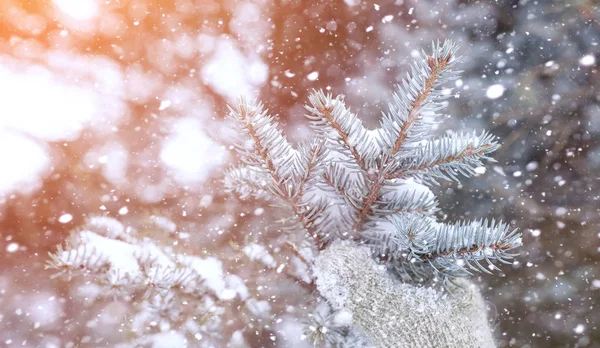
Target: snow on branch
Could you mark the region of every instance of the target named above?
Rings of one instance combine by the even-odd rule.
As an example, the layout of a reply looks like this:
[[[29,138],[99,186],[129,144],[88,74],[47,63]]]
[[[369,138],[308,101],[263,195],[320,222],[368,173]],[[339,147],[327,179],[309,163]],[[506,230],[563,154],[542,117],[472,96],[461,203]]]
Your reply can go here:
[[[457,277],[459,276],[472,275],[472,272],[482,272],[491,274],[490,270],[500,270],[492,261],[508,264],[512,264],[508,260],[518,255],[509,252],[522,244],[521,236],[516,229],[511,228],[506,223],[485,220],[481,221],[476,220],[471,222],[460,222],[453,224],[440,226],[427,244],[419,250],[414,250],[412,254],[430,263],[433,267],[441,272]],[[486,265],[481,264],[484,260]]]
[[[226,173],[224,183],[228,192],[234,192],[242,199],[246,199],[252,196],[259,199],[264,199],[268,200],[272,197],[268,192],[273,185],[272,178],[261,171],[253,170],[253,167],[244,166],[229,169]]]
[[[223,327],[221,318],[225,303],[239,301],[249,310],[254,300],[241,278],[224,270],[222,262],[215,257],[190,255],[189,250],[176,248],[179,243],[163,243],[178,237],[176,225],[166,217],[151,215],[139,225],[150,229],[140,233],[137,229],[105,216],[91,216],[83,227],[72,232],[64,244],[51,253],[46,268],[55,271],[55,276],[65,277],[69,280],[80,277],[89,293],[88,300],[100,302],[123,301],[124,305],[131,305],[127,320],[131,327],[133,343],[148,334],[148,328],[155,327],[158,332],[174,329],[191,336],[203,335],[209,337],[218,333]]]
[[[505,262],[516,255],[507,252],[521,245],[520,234],[502,223],[472,222],[459,222],[453,225],[438,224],[434,219],[439,209],[436,198],[429,186],[438,184],[438,179],[458,181],[459,176],[471,177],[487,161],[493,161],[490,155],[500,147],[496,138],[488,133],[456,133],[435,139],[433,128],[449,94],[446,84],[459,76],[456,65],[460,60],[454,42],[433,43],[431,53],[422,52],[411,66],[410,72],[400,85],[378,129],[368,130],[351,110],[345,106],[343,97],[316,91],[309,95],[308,118],[315,137],[295,150],[289,145],[273,120],[260,105],[249,104],[243,100],[231,108],[239,133],[251,145],[238,147],[242,162],[252,168],[232,170],[225,181],[233,182],[232,190],[244,197],[269,195],[293,213],[285,221],[287,226],[284,230],[292,234],[302,230],[316,241],[316,247],[323,249],[332,238],[352,239],[368,244],[402,274],[426,280],[467,276],[476,270],[488,272],[481,262],[486,261],[488,268],[494,268],[492,261]],[[260,178],[255,173],[265,174]]]
[[[94,280],[114,286],[121,285],[126,292],[133,293],[140,290],[156,289],[171,290],[176,289],[190,295],[203,288],[206,295],[221,299],[234,298],[238,294],[227,289],[222,272],[210,273],[206,267],[198,266],[207,263],[215,263],[215,270],[220,268],[218,259],[205,259],[177,253],[170,248],[161,246],[146,238],[136,238],[136,231],[129,231],[127,241],[121,240],[120,235],[125,233],[123,225],[117,220],[105,217],[91,217],[82,230],[74,231],[64,245],[59,247],[56,252],[51,253],[47,268],[57,270],[59,275],[76,273],[84,275],[93,275]],[[105,228],[110,224],[110,229]]]
[[[438,111],[444,108],[443,100],[448,97],[450,93],[443,93],[443,85],[458,78],[460,73],[454,70],[455,66],[461,59],[457,54],[458,46],[448,39],[443,43],[432,44],[432,55],[427,55],[423,50],[411,66],[411,71],[402,81],[393,97],[393,102],[389,104],[390,113],[385,113],[381,122],[381,141],[384,145],[384,151],[393,155],[409,145],[432,136],[431,126],[435,124],[439,115]]]
[[[236,148],[241,155],[246,164],[256,170],[261,170],[267,172],[275,181],[277,185],[281,185],[285,181],[290,178],[293,163],[296,157],[296,152],[290,145],[283,135],[277,124],[274,120],[263,107],[261,103],[255,104],[248,103],[245,99],[241,98],[234,107],[230,107],[230,118],[234,120],[237,127],[238,132],[246,135],[245,141],[239,144],[236,144]]]
[[[324,136],[330,141],[330,145],[339,152],[347,151],[355,164],[366,173],[370,168],[379,151],[374,138],[369,131],[364,128],[361,121],[346,107],[340,95],[334,99],[330,94],[326,94],[322,91],[316,91],[309,96],[310,105],[305,108],[310,112],[306,116],[309,120],[312,127],[316,134]]]
[[[460,133],[450,135],[428,142],[424,145],[412,150],[405,160],[402,166],[390,174],[389,178],[417,177],[422,180],[434,182],[438,179],[459,181],[458,175],[469,177],[475,173],[475,169],[484,165],[483,160],[494,162],[496,161],[487,155],[497,150],[500,146],[493,135],[483,132],[480,136]]]

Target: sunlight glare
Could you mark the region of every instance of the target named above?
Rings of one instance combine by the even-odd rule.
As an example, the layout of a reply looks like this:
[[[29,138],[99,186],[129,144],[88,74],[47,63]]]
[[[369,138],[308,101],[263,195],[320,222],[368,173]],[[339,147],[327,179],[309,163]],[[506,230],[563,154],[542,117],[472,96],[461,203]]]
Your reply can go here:
[[[98,11],[98,6],[96,0],[53,0],[58,9],[65,14],[77,20],[88,20],[92,18],[97,15]]]

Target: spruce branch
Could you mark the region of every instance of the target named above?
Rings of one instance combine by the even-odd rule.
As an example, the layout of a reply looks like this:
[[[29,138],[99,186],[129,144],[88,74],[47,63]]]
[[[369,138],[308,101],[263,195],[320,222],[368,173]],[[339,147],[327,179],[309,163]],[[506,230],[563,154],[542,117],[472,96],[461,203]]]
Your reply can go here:
[[[268,115],[268,111],[264,109],[261,103],[255,104],[250,104],[242,97],[234,107],[229,107],[230,112],[229,114],[230,118],[236,121],[237,131],[242,134],[246,134],[249,141],[241,144],[236,144],[235,148],[242,156],[243,161],[249,166],[254,167],[258,170],[264,170],[271,176],[277,185],[283,185],[285,181],[290,179],[290,165],[295,159],[296,153],[283,135],[277,124],[272,117]]]
[[[312,93],[309,97],[310,106],[305,106],[309,112],[306,116],[309,120],[312,128],[318,134],[325,135],[331,142],[334,147],[341,144],[351,155],[354,161],[364,172],[368,171],[367,159],[363,150],[367,147],[358,145],[367,140],[368,136],[367,130],[363,126],[361,121],[352,113],[345,106],[342,100],[339,96],[334,99],[330,94],[326,94],[322,91]]]
[[[319,183],[320,187],[327,191],[334,192],[336,196],[342,199],[349,206],[356,210],[359,210],[362,197],[368,190],[368,180],[363,175],[347,170],[343,164],[331,161],[324,169],[322,175],[323,181]]]
[[[427,142],[424,146],[415,149],[402,166],[397,170],[390,174],[389,178],[417,177],[426,181],[436,182],[436,179],[459,181],[458,174],[468,177],[472,176],[475,172],[476,168],[483,166],[483,160],[494,162],[496,161],[487,155],[497,150],[500,146],[497,142],[495,137],[487,132],[483,132],[480,136],[460,133],[446,136],[436,140]]]
[[[436,230],[436,225],[433,219],[425,217],[421,214],[407,213],[399,213],[389,217],[386,222],[377,222],[368,224],[368,231],[362,234],[380,257],[384,257],[388,259],[400,259],[406,261],[411,261],[416,252],[423,250],[427,251],[430,244],[434,238]]]
[[[57,247],[57,251],[48,253],[50,259],[47,261],[45,269],[51,269],[56,271],[50,278],[54,278],[62,276],[67,276],[67,280],[71,280],[74,276],[82,274],[99,274],[108,271],[109,264],[107,259],[93,247],[84,245],[77,246],[68,241],[63,248],[63,244]]]
[[[271,193],[272,193],[271,186],[272,180],[262,171],[258,171],[248,166],[241,166],[239,167],[229,169],[225,174],[224,184],[227,192],[235,192],[242,200],[252,197],[268,200],[272,198]]]
[[[307,118],[316,135],[311,142],[292,149],[260,106],[249,108],[256,111],[248,114],[246,104],[233,108],[244,134],[249,135],[253,146],[241,153],[244,163],[263,168],[264,173],[272,178],[270,191],[279,198],[279,205],[291,208],[293,215],[285,220],[290,226],[284,230],[293,233],[299,229],[307,230],[322,249],[333,236],[367,243],[402,276],[415,277],[423,281],[438,277],[447,278],[470,275],[474,270],[487,271],[480,262],[485,262],[493,269],[493,261],[504,262],[516,256],[508,252],[520,244],[519,234],[501,223],[463,222],[453,225],[438,224],[434,217],[438,210],[436,198],[427,186],[435,185],[439,179],[457,181],[460,175],[467,177],[476,174],[485,161],[494,161],[490,156],[500,146],[495,137],[488,133],[456,133],[434,139],[432,130],[449,94],[444,85],[457,77],[457,46],[450,41],[433,44],[431,55],[421,53],[394,95],[389,113],[384,114],[378,130],[368,130],[346,106],[342,97],[315,91],[309,97]],[[240,186],[246,179],[246,187],[261,192],[255,177],[243,178],[244,172],[236,172]],[[293,163],[283,180],[278,163]],[[284,156],[277,163],[272,154]],[[267,149],[272,144],[277,150]]]
[[[382,143],[387,145],[387,151],[393,156],[409,143],[417,142],[430,136],[431,126],[436,123],[437,112],[445,107],[441,102],[448,97],[441,88],[444,84],[457,78],[459,72],[455,71],[455,66],[461,59],[457,54],[458,46],[451,41],[447,40],[440,45],[439,40],[436,45],[432,43],[432,55],[428,55],[422,50],[420,56],[412,63],[411,70],[398,86],[397,91],[393,96],[394,103],[389,105],[390,112],[384,114],[381,124],[382,136]]]
[[[269,187],[271,192],[292,210],[294,216],[306,232],[320,244],[320,237],[314,226],[314,220],[310,216],[310,210],[299,203],[299,196],[293,191],[301,191],[299,184],[293,182],[295,163],[298,164],[296,151],[289,144],[273,119],[263,107],[261,103],[255,104],[250,104],[242,97],[234,107],[229,107],[231,118],[236,122],[238,133],[247,135],[251,142],[251,146],[243,145],[236,147],[244,162],[249,166],[265,171],[272,179],[272,183]],[[320,151],[314,152],[320,155]]]
[[[438,211],[437,202],[434,196],[426,191],[412,190],[389,190],[392,192],[384,195],[376,201],[375,201],[372,209],[375,214],[382,215],[389,215],[399,213],[421,213],[430,215]]]
[[[509,252],[522,245],[521,234],[515,229],[511,229],[509,225],[501,222],[490,221],[486,219],[469,222],[460,222],[450,225],[443,225],[438,228],[427,245],[420,250],[413,251],[414,255],[429,263],[437,270],[447,275],[457,277],[461,276],[472,275],[471,271],[491,274],[490,270],[500,270],[492,261],[497,261],[501,263],[510,264],[508,260],[518,255]],[[481,262],[486,261],[487,269]]]
[[[380,174],[381,173],[376,173],[372,178],[367,195],[364,196],[363,201],[359,204],[360,208],[355,222],[352,228],[352,234],[357,235],[360,233],[367,218],[373,211],[373,205],[379,197],[381,188],[383,186],[385,177]]]
[[[308,144],[299,144],[298,151],[299,154],[296,158],[294,165],[296,180],[298,182],[296,191],[294,192],[293,196],[296,201],[300,201],[306,192],[308,183],[315,180],[315,179],[321,172],[321,167],[327,155],[325,143],[322,139],[315,138]]]
[[[362,203],[357,220],[353,228],[353,233],[358,233],[373,210],[372,206],[381,194],[381,189],[385,179],[395,178],[390,169],[397,154],[405,143],[414,143],[428,137],[431,131],[431,122],[425,122],[425,116],[431,118],[436,116],[436,112],[444,106],[440,103],[445,97],[438,88],[444,83],[459,76],[452,70],[460,58],[456,56],[457,46],[450,41],[446,41],[442,44],[432,45],[433,56],[429,56],[422,51],[420,59],[415,60],[411,68],[412,75],[408,74],[393,97],[395,104],[390,105],[390,114],[384,114],[381,125],[381,144],[393,144],[390,149],[384,149],[384,153],[388,155],[381,166],[386,173],[374,176],[371,180],[369,190]]]

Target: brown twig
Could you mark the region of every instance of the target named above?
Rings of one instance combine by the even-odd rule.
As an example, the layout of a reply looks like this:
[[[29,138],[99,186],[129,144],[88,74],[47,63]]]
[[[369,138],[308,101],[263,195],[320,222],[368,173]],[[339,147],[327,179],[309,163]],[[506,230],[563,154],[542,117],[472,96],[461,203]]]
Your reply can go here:
[[[331,187],[342,197],[346,197],[347,195],[346,191],[345,190],[342,186],[336,185],[330,175],[326,173],[322,174],[322,177],[327,184]]]
[[[319,110],[323,115],[323,116],[335,130],[338,134],[343,144],[351,153],[361,168],[366,172],[368,172],[368,169],[364,160],[360,155],[356,147],[352,146],[349,141],[349,133],[343,130],[339,124],[335,121],[332,115],[333,108],[330,106]]]
[[[310,264],[300,253],[292,243],[288,241],[288,242],[285,243],[285,246],[298,258],[307,266],[310,266]]]
[[[381,184],[382,186],[383,182],[378,174],[369,188],[369,192],[363,201],[361,210],[359,212],[357,220],[353,226],[352,231],[353,234],[357,234],[360,228],[364,222],[367,216],[371,213],[373,204],[380,194]]]
[[[468,248],[464,247],[460,249],[456,250],[447,250],[443,252],[437,253],[439,252],[429,254],[425,254],[420,256],[421,260],[425,261],[447,256],[452,254],[456,254],[460,256],[466,254],[473,253],[481,250],[481,246],[475,244]],[[509,249],[514,245],[512,244],[508,244],[504,245],[498,244],[494,244],[487,246],[493,250],[499,250],[501,251]]]

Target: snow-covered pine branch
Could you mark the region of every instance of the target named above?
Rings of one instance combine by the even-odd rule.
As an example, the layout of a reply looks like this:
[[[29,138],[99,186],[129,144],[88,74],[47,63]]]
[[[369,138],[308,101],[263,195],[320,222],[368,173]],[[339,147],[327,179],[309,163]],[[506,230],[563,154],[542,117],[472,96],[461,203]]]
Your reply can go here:
[[[436,183],[436,179],[459,181],[458,175],[469,177],[475,174],[475,169],[484,165],[483,160],[494,162],[496,161],[487,155],[497,150],[500,146],[493,135],[483,131],[482,135],[456,133],[437,139],[429,141],[413,150],[406,157],[399,168],[390,174],[388,178],[395,178],[416,177],[424,181]]]
[[[256,104],[252,104],[241,98],[234,107],[230,107],[230,117],[235,121],[237,131],[246,135],[241,143],[236,144],[235,147],[242,156],[242,160],[250,167],[254,170],[267,172],[274,181],[277,188],[284,185],[285,181],[289,180],[292,173],[293,163],[296,157],[296,152],[287,141],[283,135],[277,124],[260,103]],[[284,189],[282,194],[287,194]]]
[[[404,268],[407,264],[412,272],[424,272],[422,266],[431,267],[443,277],[461,277],[473,275],[473,271],[491,274],[491,271],[500,269],[491,261],[510,264],[509,260],[517,255],[510,252],[521,245],[520,235],[516,229],[511,229],[506,223],[484,220],[464,221],[453,224],[445,224],[437,223],[432,217],[426,217],[421,214],[402,213],[394,215],[390,218],[390,224],[373,225],[365,237],[370,239],[372,244],[377,247],[377,254],[384,256],[398,267]]]
[[[432,43],[432,54],[428,55],[423,50],[412,64],[410,73],[402,81],[393,97],[393,101],[389,105],[390,113],[384,113],[381,123],[380,132],[384,152],[393,155],[425,139],[432,137],[431,127],[436,123],[441,110],[446,106],[442,103],[451,94],[443,93],[444,85],[458,78],[460,72],[455,70],[455,66],[461,59],[457,54],[458,46],[448,39],[442,44],[438,43]]]
[[[241,167],[232,168],[227,171],[225,177],[226,178],[224,183],[230,192],[234,192],[242,199],[246,199],[252,196],[259,199],[264,199],[268,200],[273,198],[269,191],[269,185],[272,181],[271,177],[265,174],[264,172],[255,170],[251,167],[245,166],[239,166]]]
[[[137,224],[145,229],[143,233],[138,229],[106,216],[92,216],[81,228],[74,230],[62,246],[51,254],[46,268],[56,271],[55,275],[66,277],[70,280],[78,279],[84,283],[77,291],[84,291],[88,302],[101,303],[121,300],[124,306],[129,306],[126,329],[130,330],[131,346],[137,346],[157,335],[177,332],[177,338],[197,343],[199,347],[214,347],[223,343],[222,331],[225,327],[223,317],[233,317],[225,312],[233,310],[238,317],[241,310],[251,313],[243,318],[253,318],[270,315],[260,308],[268,310],[268,304],[264,301],[253,298],[243,279],[223,269],[223,262],[212,256],[204,257],[192,255],[187,248],[181,247],[179,238],[187,239],[187,233],[179,233],[175,224],[166,217],[152,215]],[[258,250],[250,245],[244,251],[250,260],[258,259],[272,268],[277,266],[266,250]]]
[[[415,280],[433,280],[464,276],[497,268],[492,262],[504,263],[516,255],[507,252],[521,245],[520,234],[502,223],[472,222],[459,222],[451,226],[435,222],[435,214],[439,209],[434,195],[427,185],[436,185],[438,180],[458,180],[459,176],[471,177],[499,146],[496,138],[488,133],[458,133],[435,139],[433,130],[448,95],[445,84],[457,78],[456,64],[460,61],[455,43],[449,41],[433,43],[431,54],[421,53],[398,88],[378,129],[368,130],[345,105],[343,98],[317,91],[310,94],[307,117],[315,137],[296,150],[291,147],[273,120],[259,104],[250,104],[243,100],[230,109],[240,134],[245,140],[244,146],[237,146],[241,159],[248,167],[231,171],[226,179],[231,191],[238,192],[243,197],[269,195],[282,206],[292,210],[288,230],[291,234],[303,229],[316,240],[317,248],[324,248],[332,238],[351,239],[368,244],[404,276],[408,274]]]
[[[517,230],[502,222],[483,220],[477,220],[470,222],[460,222],[453,224],[443,224],[437,228],[429,243],[425,243],[420,249],[411,250],[414,256],[432,264],[433,267],[441,272],[455,276],[463,276],[472,275],[472,272],[482,272],[491,274],[490,270],[500,270],[491,260],[507,264],[512,264],[508,260],[518,255],[510,252],[521,245],[521,237]],[[485,265],[481,264],[485,260]]]
[[[235,106],[229,108],[229,116],[235,123],[237,132],[242,136],[242,142],[234,145],[246,167],[232,171],[226,176],[225,183],[229,191],[240,191],[236,184],[242,184],[242,190],[247,190],[253,187],[262,187],[269,192],[279,205],[291,211],[291,217],[285,221],[290,221],[288,228],[295,230],[300,229],[318,241],[322,236],[317,232],[316,221],[322,211],[322,205],[317,202],[309,205],[302,201],[308,182],[314,178],[317,171],[324,159],[325,150],[321,141],[315,141],[308,145],[300,146],[299,151],[292,148],[275,121],[263,107],[261,103],[249,103],[242,97]],[[261,189],[252,195],[260,197],[265,192]],[[251,193],[245,192],[242,196],[247,197]]]

